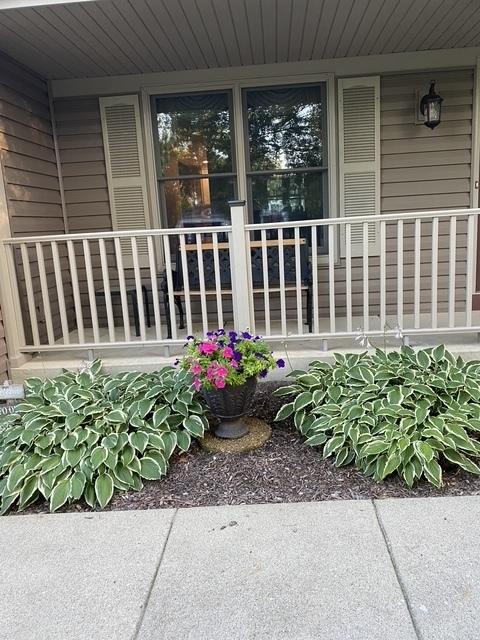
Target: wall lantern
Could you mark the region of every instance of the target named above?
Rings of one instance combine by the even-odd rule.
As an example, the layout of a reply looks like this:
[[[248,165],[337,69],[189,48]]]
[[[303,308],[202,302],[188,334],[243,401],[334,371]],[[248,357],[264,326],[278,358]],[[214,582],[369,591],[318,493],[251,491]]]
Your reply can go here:
[[[430,85],[429,93],[423,96],[420,103],[420,111],[424,118],[424,125],[432,129],[433,129],[441,122],[441,104],[444,99],[435,92],[435,83],[433,80]]]

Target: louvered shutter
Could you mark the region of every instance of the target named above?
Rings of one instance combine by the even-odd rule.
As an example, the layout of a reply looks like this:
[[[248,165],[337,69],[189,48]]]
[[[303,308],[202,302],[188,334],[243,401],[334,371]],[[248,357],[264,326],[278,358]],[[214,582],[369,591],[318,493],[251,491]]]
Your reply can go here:
[[[339,106],[340,211],[340,215],[350,217],[380,214],[380,77],[366,77],[364,78],[351,78],[339,80],[338,102]],[[352,225],[352,256],[362,255],[363,237],[362,224]],[[368,226],[369,255],[379,255],[379,225],[373,223]],[[345,247],[343,242],[342,251],[344,256]]]
[[[100,106],[105,154],[109,195],[113,229],[118,231],[146,229],[150,228],[145,163],[140,115],[139,100],[137,94],[100,98]],[[121,245],[125,267],[132,267],[132,255],[130,240],[122,240]],[[147,266],[148,260],[146,240],[141,239],[137,241],[140,266]]]

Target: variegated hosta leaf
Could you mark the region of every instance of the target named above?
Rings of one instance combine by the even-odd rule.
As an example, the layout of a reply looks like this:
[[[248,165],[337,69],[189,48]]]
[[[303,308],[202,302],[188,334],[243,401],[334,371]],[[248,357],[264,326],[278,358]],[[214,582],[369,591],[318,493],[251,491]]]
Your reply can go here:
[[[334,354],[335,361],[333,365],[318,361],[311,362],[308,371],[295,371],[290,374],[291,384],[276,391],[274,395],[290,397],[277,414],[276,421],[293,416],[294,425],[306,438],[307,445],[323,448],[324,457],[335,455],[335,464],[339,466],[353,462],[363,472],[379,481],[396,472],[410,488],[421,476],[436,486],[442,484],[442,464],[453,464],[471,473],[480,475],[480,362],[467,362],[455,357],[441,345],[433,348],[416,350],[404,345],[399,351],[356,354]]]
[[[151,480],[159,479],[167,472],[169,460],[176,448],[187,452],[193,438],[201,437],[208,426],[203,405],[191,387],[191,379],[188,373],[168,367],[151,374],[127,372],[112,376],[101,373],[101,362],[97,360],[81,373],[66,372],[50,380],[31,379],[26,382],[26,399],[16,407],[17,413],[0,418],[0,515],[15,507],[22,510],[39,497],[48,498],[52,512],[75,500],[83,500],[92,507],[104,507],[111,499],[115,490],[139,490],[143,487],[142,479]]]

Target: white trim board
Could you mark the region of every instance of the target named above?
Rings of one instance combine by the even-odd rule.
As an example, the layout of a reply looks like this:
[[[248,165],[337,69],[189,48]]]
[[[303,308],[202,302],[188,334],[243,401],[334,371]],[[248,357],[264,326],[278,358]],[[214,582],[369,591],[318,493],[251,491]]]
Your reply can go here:
[[[0,0],[0,10],[17,9],[32,7],[37,7],[64,4],[78,3],[79,0]],[[98,0],[82,0],[83,3],[93,1],[98,2]]]
[[[112,95],[116,93],[136,93],[151,87],[166,87],[173,91],[175,87],[190,85],[198,86],[248,81],[276,77],[297,76],[299,82],[304,81],[301,76],[333,73],[338,77],[387,74],[429,70],[474,67],[480,54],[480,47],[401,53],[308,61],[195,70],[76,79],[53,80],[52,85],[54,98],[73,96],[100,95]]]

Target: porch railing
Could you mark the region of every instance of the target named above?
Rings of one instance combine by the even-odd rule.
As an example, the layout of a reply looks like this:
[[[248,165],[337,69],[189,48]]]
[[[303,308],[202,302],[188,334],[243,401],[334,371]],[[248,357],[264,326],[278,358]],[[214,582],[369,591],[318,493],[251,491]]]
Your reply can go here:
[[[12,326],[12,312],[8,332],[14,336],[20,352],[102,348],[128,345],[183,344],[186,335],[226,325],[243,331],[247,327],[271,340],[304,340],[364,336],[464,333],[480,332],[472,312],[476,264],[476,222],[480,209],[441,210],[276,223],[246,224],[245,207],[242,203],[232,203],[230,226],[21,237],[4,240],[0,246],[0,260],[6,275],[2,277],[2,295],[16,312],[16,326]]]

